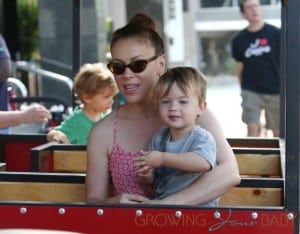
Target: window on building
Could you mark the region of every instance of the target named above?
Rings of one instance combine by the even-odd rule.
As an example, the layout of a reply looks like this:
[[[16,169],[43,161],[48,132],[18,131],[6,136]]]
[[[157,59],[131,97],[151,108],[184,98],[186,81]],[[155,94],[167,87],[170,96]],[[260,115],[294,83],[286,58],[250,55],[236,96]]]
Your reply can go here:
[[[239,1],[240,0],[200,0],[200,6],[201,8],[218,7],[228,7],[237,6]],[[273,5],[278,4],[279,0],[260,0],[262,6],[263,5]]]
[[[232,4],[233,0],[212,0],[214,1],[210,0],[200,0],[200,5],[202,8],[215,7],[223,7],[232,6]]]

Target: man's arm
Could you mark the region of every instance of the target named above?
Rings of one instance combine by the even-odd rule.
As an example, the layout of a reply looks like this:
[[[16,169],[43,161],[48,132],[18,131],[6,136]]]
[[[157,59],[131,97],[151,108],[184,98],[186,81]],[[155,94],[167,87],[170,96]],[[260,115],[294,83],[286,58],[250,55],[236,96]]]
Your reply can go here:
[[[15,126],[24,123],[38,123],[47,122],[50,118],[51,120],[51,114],[44,106],[38,105],[32,105],[32,106],[25,110],[9,111],[0,111],[0,128],[10,127],[11,126]]]
[[[237,76],[240,83],[241,85],[242,81],[242,77],[243,63],[241,62],[237,62],[236,65],[236,71],[235,69],[236,76]]]
[[[12,69],[11,62],[10,58],[3,58],[1,59],[0,60],[0,83],[7,79],[7,78],[11,76]]]

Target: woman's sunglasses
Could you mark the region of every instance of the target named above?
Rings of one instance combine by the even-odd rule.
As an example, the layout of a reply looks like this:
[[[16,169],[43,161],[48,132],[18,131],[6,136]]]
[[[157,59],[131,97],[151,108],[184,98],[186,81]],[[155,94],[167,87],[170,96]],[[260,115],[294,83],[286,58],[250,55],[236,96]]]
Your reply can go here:
[[[144,59],[133,61],[128,64],[126,64],[119,62],[111,61],[111,62],[107,64],[108,69],[114,74],[116,75],[120,75],[123,74],[127,66],[132,72],[137,73],[139,73],[145,70],[147,66],[148,63],[154,60],[159,56],[157,55],[154,56],[148,59]]]

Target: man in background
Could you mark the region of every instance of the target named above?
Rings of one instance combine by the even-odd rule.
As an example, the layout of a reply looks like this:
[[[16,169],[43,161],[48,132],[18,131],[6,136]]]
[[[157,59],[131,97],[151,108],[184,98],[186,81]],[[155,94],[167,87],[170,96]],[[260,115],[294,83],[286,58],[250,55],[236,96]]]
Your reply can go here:
[[[0,33],[0,111],[7,111],[8,109],[8,100],[7,83],[7,79],[11,74],[12,67],[11,64],[10,54],[8,49],[7,48],[6,43],[4,39]],[[8,129],[0,128],[0,133],[5,133],[9,130]]]
[[[237,62],[236,73],[241,85],[242,107],[242,119],[247,125],[248,136],[258,137],[263,136],[262,132],[263,126],[261,122],[261,114],[263,110],[265,114],[266,129],[271,129],[274,137],[279,137],[280,115],[280,97],[279,93],[280,89],[279,61],[280,41],[280,29],[264,22],[262,18],[261,6],[259,0],[241,0],[239,3],[241,13],[248,22],[248,26],[244,29],[235,35],[232,41],[232,56]]]
[[[19,125],[25,123],[40,123],[47,122],[51,117],[50,113],[44,106],[38,105],[33,105],[29,108],[25,110],[19,111],[13,111],[9,110],[8,105],[8,99],[9,101],[7,86],[7,80],[10,75],[11,77],[12,68],[10,56],[6,43],[4,39],[0,33],[0,134],[5,134],[9,133],[9,127]]]

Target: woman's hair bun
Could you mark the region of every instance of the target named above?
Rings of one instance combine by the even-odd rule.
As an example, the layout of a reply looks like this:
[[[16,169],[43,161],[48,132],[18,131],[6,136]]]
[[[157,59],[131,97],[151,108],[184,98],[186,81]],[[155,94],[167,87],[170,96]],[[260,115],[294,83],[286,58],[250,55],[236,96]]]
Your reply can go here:
[[[134,25],[144,27],[150,28],[154,30],[155,30],[156,26],[156,25],[152,18],[147,15],[143,13],[137,13],[131,18],[128,24],[129,25]]]

